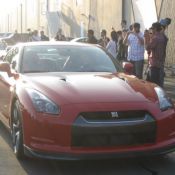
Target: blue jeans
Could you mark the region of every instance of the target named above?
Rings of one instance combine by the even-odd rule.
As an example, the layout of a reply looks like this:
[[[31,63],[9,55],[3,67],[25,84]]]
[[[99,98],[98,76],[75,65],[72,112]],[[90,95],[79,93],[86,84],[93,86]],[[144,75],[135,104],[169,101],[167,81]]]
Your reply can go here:
[[[133,74],[135,75],[140,79],[142,79],[143,75],[143,72],[144,60],[134,61],[131,60],[130,62],[132,63],[134,67],[133,68]]]

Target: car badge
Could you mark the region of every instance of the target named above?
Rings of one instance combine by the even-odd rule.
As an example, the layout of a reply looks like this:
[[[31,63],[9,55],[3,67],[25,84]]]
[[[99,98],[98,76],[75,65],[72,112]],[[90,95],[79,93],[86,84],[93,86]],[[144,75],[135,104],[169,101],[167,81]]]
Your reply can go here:
[[[117,112],[111,112],[112,118],[118,118],[119,116]]]

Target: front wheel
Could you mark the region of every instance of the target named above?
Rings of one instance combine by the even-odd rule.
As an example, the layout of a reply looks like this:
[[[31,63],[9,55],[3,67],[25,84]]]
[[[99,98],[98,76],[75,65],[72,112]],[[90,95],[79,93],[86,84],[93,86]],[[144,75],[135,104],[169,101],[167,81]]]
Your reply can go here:
[[[22,122],[22,115],[20,110],[19,103],[17,100],[14,104],[12,114],[12,121],[11,128],[12,138],[13,150],[16,156],[16,157],[20,159],[24,157],[23,139],[23,135]]]

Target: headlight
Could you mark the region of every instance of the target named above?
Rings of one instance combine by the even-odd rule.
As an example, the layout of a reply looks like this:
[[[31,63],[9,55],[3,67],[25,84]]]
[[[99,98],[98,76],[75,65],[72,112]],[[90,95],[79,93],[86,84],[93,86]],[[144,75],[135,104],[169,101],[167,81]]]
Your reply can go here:
[[[159,102],[160,108],[163,112],[164,111],[170,108],[173,108],[174,106],[171,100],[167,95],[164,90],[159,87],[155,87],[155,90],[157,94]]]
[[[51,114],[58,115],[60,112],[60,108],[53,102],[44,95],[37,91],[33,89],[26,89],[30,97],[35,108],[37,112],[41,112]]]

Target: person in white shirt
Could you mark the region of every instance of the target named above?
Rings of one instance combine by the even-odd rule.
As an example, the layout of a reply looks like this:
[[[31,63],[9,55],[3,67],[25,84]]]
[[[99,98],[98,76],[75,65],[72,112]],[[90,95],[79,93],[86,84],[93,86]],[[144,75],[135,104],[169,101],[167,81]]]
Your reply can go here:
[[[143,70],[144,60],[144,34],[140,32],[140,24],[138,23],[134,23],[133,26],[133,31],[129,31],[126,36],[123,43],[128,45],[128,55],[127,59],[133,64],[134,68],[133,73],[140,79],[142,79]]]
[[[41,39],[38,34],[38,30],[34,30],[32,36],[32,41],[41,41]]]
[[[107,51],[115,58],[117,58],[117,45],[118,39],[117,32],[116,31],[112,31],[111,34],[111,39],[108,43],[106,47]]]

